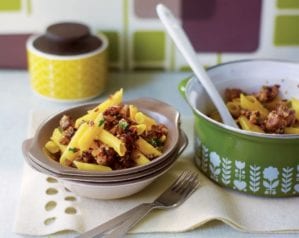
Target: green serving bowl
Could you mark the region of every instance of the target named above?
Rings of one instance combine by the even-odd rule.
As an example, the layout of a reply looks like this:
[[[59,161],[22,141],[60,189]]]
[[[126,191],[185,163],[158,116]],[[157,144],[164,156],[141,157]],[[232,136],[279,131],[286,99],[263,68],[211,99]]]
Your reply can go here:
[[[198,168],[212,180],[221,185],[239,191],[260,196],[275,197],[284,197],[295,196],[299,194],[299,135],[289,135],[265,134],[245,131],[240,129],[233,128],[218,122],[208,117],[207,114],[216,109],[202,86],[195,77],[191,77],[182,81],[180,85],[180,90],[193,111],[195,116],[194,130],[195,162]],[[247,92],[257,92],[264,85],[268,85],[279,84],[282,98],[289,98],[294,97],[299,99],[299,64],[290,62],[266,60],[244,60],[219,65],[209,69],[208,73],[219,92],[223,95],[226,88],[239,88]]]

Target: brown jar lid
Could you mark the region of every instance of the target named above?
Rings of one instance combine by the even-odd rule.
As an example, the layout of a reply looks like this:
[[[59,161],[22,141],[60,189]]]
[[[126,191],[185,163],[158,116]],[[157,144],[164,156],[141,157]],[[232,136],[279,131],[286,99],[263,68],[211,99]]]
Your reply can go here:
[[[34,40],[33,45],[36,49],[42,52],[50,54],[59,55],[70,56],[87,53],[91,52],[97,49],[102,45],[102,41],[97,37],[90,34],[89,28],[85,25],[80,23],[66,22],[54,24],[48,27],[45,34],[40,36]]]

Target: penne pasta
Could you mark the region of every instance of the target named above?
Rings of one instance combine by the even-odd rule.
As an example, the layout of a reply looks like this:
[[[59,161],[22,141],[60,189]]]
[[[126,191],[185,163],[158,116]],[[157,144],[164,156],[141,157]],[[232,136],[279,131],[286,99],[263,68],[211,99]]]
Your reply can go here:
[[[143,154],[150,158],[159,156],[163,153],[157,149],[145,140],[144,139],[140,137],[136,142],[137,146],[138,146],[138,150]]]
[[[76,120],[75,123],[75,128],[79,128],[79,126],[85,122],[87,123],[92,120],[92,114],[86,114]]]
[[[97,164],[94,164],[77,161],[74,161],[75,166],[80,170],[97,171],[111,171],[112,169],[110,167]]]
[[[299,128],[297,127],[286,127],[285,130],[285,134],[299,134]]]
[[[294,98],[291,98],[290,102],[291,100],[291,106],[295,111],[295,115],[297,120],[299,120],[299,100]]]
[[[62,138],[62,134],[58,128],[55,128],[50,139],[51,140],[58,146],[61,152],[64,152],[66,148],[66,146],[60,143],[60,142]]]
[[[126,147],[124,143],[116,137],[106,130],[103,129],[98,136],[98,139],[102,142],[108,146],[113,148],[118,154],[120,156],[124,156],[126,152]]]
[[[232,101],[233,102],[228,102],[226,105],[229,111],[232,115],[235,118],[239,117],[241,112],[241,110],[240,103],[239,103]]]
[[[87,112],[92,114],[94,113],[97,114],[101,112],[101,113],[105,111],[108,108],[112,106],[120,104],[122,102],[123,94],[123,89],[121,89],[117,91],[112,95],[110,95],[108,99],[103,102],[93,109]]]
[[[138,111],[137,107],[133,105],[129,105],[129,116],[131,120],[135,121],[135,116]]]
[[[94,140],[96,139],[103,129],[104,121],[102,113],[100,113],[97,117],[94,122],[92,121],[88,123],[88,127],[89,126],[80,138],[78,142],[78,146],[81,152],[89,149]]]
[[[137,112],[135,115],[135,121],[139,124],[144,124],[146,125],[146,129],[149,130],[152,126],[156,124],[156,121],[153,119],[147,116],[141,112]]]
[[[146,129],[146,125],[144,124],[137,124],[139,125],[134,125],[130,127],[132,128],[136,128],[137,134],[138,135],[140,135],[144,133]]]
[[[262,133],[264,132],[260,127],[253,124],[244,116],[240,116],[238,119],[238,121],[242,129],[245,130],[249,131]]]
[[[235,98],[231,101],[234,103],[239,105],[240,107],[240,101],[241,103],[240,97],[236,98]]]
[[[63,165],[67,165],[73,161],[78,154],[79,153],[78,142],[82,136],[88,128],[88,124],[86,123],[85,123],[81,125],[76,132],[67,146],[65,150],[62,154],[60,158],[60,163]]]
[[[45,148],[52,154],[55,154],[59,152],[60,150],[59,146],[54,142],[50,140],[51,141],[49,141],[45,144]]]
[[[242,94],[240,96],[240,104],[241,108],[246,109],[252,111],[259,111],[260,114],[262,118],[268,117],[267,116],[269,112],[254,96],[246,96]]]
[[[137,165],[143,165],[149,163],[150,161],[147,157],[140,152],[138,151],[134,151],[132,155],[133,156],[133,160],[135,161]]]
[[[91,110],[89,110],[87,114],[77,119],[75,125],[76,127],[80,125],[82,122],[86,121],[90,121],[95,119],[98,115],[98,114],[103,112],[108,108],[114,105],[117,105],[121,103],[122,102],[123,94],[123,89],[120,89],[112,95],[109,96],[109,98],[99,105]]]

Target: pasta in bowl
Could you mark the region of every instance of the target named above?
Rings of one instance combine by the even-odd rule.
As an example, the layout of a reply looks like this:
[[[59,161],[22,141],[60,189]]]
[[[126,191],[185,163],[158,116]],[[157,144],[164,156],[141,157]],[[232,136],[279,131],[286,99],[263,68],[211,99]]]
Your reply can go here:
[[[215,119],[215,107],[207,94],[196,78],[192,77],[181,82],[180,89],[185,99],[192,109],[195,115],[194,132],[195,141],[194,146],[195,154],[194,159],[195,163],[200,170],[219,185],[252,195],[272,197],[280,197],[297,196],[299,192],[298,176],[299,172],[298,161],[295,155],[299,154],[299,134],[293,133],[297,125],[296,112],[296,107],[294,103],[285,110],[286,115],[285,120],[291,120],[282,127],[278,126],[266,128],[260,124],[256,127],[252,127],[255,115],[243,115],[234,110],[240,105],[241,99],[243,106],[249,108],[254,105],[253,111],[258,111],[265,119],[272,110],[263,111],[256,98],[243,92],[255,93],[260,91],[262,87],[274,90],[279,89],[279,99],[297,100],[299,96],[299,65],[295,63],[270,60],[245,60],[221,64],[209,69],[208,74],[224,99],[226,89],[240,89],[243,94],[239,92],[235,100],[236,105],[229,105],[230,113],[236,113],[235,118],[240,124],[240,129],[228,126]],[[275,84],[280,86],[276,89],[272,88]],[[287,134],[289,129],[292,133]],[[280,125],[278,121],[275,125]]]
[[[59,122],[59,127],[55,128],[50,139],[45,145],[45,149],[52,157],[63,165],[78,168],[79,170],[108,171],[133,167],[139,165],[143,165],[148,163],[162,154],[163,147],[167,140],[168,129],[164,124],[158,123],[152,118],[141,112],[135,105],[129,104],[122,104],[122,89],[113,94],[107,100],[90,110],[85,114],[74,121],[69,115],[63,115]]]
[[[170,105],[155,99],[147,98],[140,98],[136,100],[122,102],[123,91],[119,90],[113,94],[106,100],[99,104],[87,104],[74,107],[60,112],[52,116],[41,124],[32,140],[27,155],[31,157],[37,164],[58,174],[62,174],[86,176],[113,176],[134,173],[145,170],[164,162],[174,152],[180,136],[179,121],[179,113]]]
[[[241,129],[248,131],[260,133],[285,134],[299,134],[299,100],[295,98],[285,99],[280,97],[280,85],[277,84],[273,85],[263,85],[258,92],[247,93],[237,88],[229,88],[225,90],[226,105],[232,116],[237,122]],[[220,116],[216,110],[210,114],[210,117],[221,122]]]

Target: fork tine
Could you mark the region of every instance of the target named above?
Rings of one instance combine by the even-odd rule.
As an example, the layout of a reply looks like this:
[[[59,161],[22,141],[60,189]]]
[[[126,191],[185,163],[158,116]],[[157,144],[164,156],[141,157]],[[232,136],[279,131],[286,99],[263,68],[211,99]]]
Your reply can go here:
[[[190,178],[190,182],[189,186],[186,186],[186,188],[184,192],[184,197],[186,198],[188,197],[198,188],[199,184],[199,179],[196,173],[193,173],[192,176],[191,180]]]
[[[190,171],[186,172],[186,173],[184,177],[177,186],[172,189],[179,193],[183,193],[189,185],[189,184],[193,182],[192,180],[194,180],[195,173],[194,173]]]
[[[186,186],[187,183],[188,185],[190,178],[190,171],[184,176],[183,180],[180,181],[180,185],[179,183],[178,185],[175,189],[174,187],[174,190],[179,193],[183,191],[185,186]]]
[[[195,185],[196,178],[196,174],[195,173],[191,173],[188,178],[185,182],[183,185],[182,183],[181,190],[180,192],[184,194],[184,193],[188,193],[190,189],[192,189]]]
[[[183,171],[171,186],[171,187],[168,188],[171,190],[177,190],[178,188],[179,186],[180,188],[181,184],[185,179],[188,173],[188,171],[186,170],[184,171]]]
[[[165,190],[155,201],[155,203],[162,204],[166,207],[173,207],[178,205],[185,201],[188,196],[194,191],[198,181],[196,173],[193,172],[189,170],[184,170],[178,177],[169,188]]]

